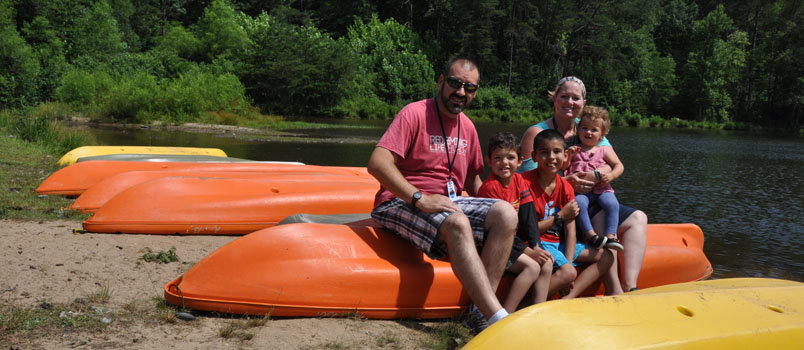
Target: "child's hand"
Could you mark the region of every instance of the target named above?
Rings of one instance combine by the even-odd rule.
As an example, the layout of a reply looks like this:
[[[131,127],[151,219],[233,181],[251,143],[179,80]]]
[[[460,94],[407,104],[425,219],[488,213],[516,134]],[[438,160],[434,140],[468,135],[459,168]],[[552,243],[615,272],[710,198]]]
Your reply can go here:
[[[600,183],[605,184],[609,184],[610,182],[614,180],[614,178],[609,171],[606,173],[600,172]]]
[[[576,217],[579,213],[579,208],[577,203],[574,199],[565,205],[559,212],[559,214],[563,220],[567,221],[572,219]]]
[[[576,145],[572,145],[574,146],[570,146],[566,151],[566,160],[568,164],[572,159],[572,157],[580,151],[580,146]]]
[[[542,265],[549,261],[552,261],[552,255],[548,252],[540,247],[534,247],[531,252],[530,250],[527,255],[537,262],[540,265]]]

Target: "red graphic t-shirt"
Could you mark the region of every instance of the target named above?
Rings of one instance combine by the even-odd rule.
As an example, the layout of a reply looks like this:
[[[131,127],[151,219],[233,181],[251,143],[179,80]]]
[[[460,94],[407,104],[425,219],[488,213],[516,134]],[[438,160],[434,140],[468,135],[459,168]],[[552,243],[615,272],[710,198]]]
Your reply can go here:
[[[524,179],[520,173],[514,173],[508,186],[503,186],[494,173],[491,173],[482,184],[478,192],[478,197],[494,198],[508,201],[518,211],[520,206],[532,202],[533,198],[531,194],[530,184]]]
[[[537,169],[523,173],[523,178],[531,184],[531,192],[534,204],[534,209],[539,221],[546,219],[562,209],[564,205],[573,200],[575,196],[573,187],[568,182],[558,175],[556,175],[556,185],[552,194],[547,194],[539,184]],[[561,232],[555,232],[552,230],[548,230],[541,235],[541,241],[560,243],[560,236]]]

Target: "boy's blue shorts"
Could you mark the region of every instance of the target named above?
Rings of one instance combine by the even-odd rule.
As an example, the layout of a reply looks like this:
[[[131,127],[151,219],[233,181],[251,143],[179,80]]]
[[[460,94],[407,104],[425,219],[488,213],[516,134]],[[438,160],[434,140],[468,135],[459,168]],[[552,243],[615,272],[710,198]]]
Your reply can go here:
[[[541,241],[542,248],[549,252],[553,256],[554,260],[554,268],[557,268],[569,263],[570,263],[563,253],[565,247],[564,243],[559,243]],[[583,250],[587,249],[587,245],[583,243],[576,242],[574,256],[572,260],[575,261],[579,255]],[[573,266],[578,266],[578,263],[573,263]]]

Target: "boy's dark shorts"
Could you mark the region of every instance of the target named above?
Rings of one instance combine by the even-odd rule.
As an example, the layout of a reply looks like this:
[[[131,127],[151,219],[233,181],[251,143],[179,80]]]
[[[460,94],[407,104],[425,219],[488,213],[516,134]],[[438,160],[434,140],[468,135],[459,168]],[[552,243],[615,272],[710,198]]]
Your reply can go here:
[[[511,250],[507,264],[505,269],[508,270],[524,252],[524,250],[527,246],[523,240],[516,236],[514,236],[512,249]]]

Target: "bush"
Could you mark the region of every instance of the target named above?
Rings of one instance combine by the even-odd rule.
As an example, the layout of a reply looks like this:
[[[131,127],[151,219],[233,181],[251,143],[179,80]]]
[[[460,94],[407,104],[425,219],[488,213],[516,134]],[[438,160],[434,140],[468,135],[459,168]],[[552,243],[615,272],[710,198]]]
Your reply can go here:
[[[245,89],[238,79],[233,74],[214,75],[200,70],[196,70],[167,83],[161,98],[157,98],[157,105],[152,106],[153,112],[167,116],[169,121],[178,124],[198,120],[203,112],[214,111],[228,111],[236,114],[249,113],[250,104],[245,95]]]
[[[401,108],[387,103],[375,95],[367,97],[356,97],[342,100],[339,105],[331,109],[329,114],[335,117],[359,119],[392,119]]]
[[[507,122],[532,120],[535,115],[533,107],[533,103],[529,98],[522,96],[513,96],[506,88],[499,86],[490,86],[481,88],[472,102],[470,106],[471,113],[474,117],[494,121],[500,121]]]
[[[93,119],[108,119],[120,121],[146,123],[159,118],[165,118],[167,122],[178,124],[200,120],[204,112],[225,112],[246,117],[254,113],[249,101],[245,96],[245,88],[233,74],[214,74],[197,67],[175,79],[165,79],[159,82],[156,77],[145,72],[112,76],[104,72],[89,72],[78,70],[68,72],[62,80],[62,84],[57,90],[57,98],[62,102],[89,113]]]
[[[3,120],[0,124],[5,126],[11,134],[15,135],[25,141],[42,145],[55,154],[62,154],[72,149],[86,144],[88,138],[86,134],[75,131],[69,131],[52,122],[47,114],[38,112],[38,108],[29,111],[25,115],[19,116],[7,111],[0,114]]]
[[[650,127],[664,127],[665,123],[665,120],[659,116],[655,115],[653,115],[648,119],[648,123]]]

